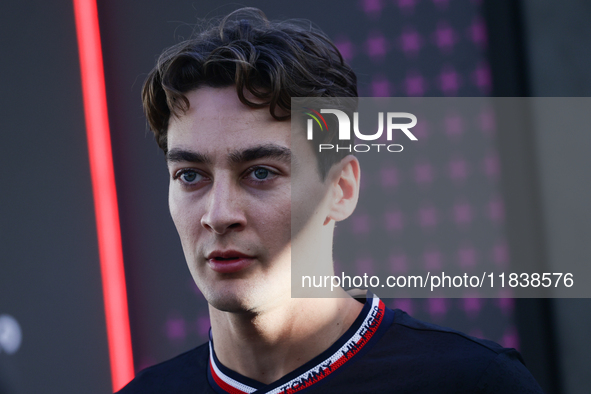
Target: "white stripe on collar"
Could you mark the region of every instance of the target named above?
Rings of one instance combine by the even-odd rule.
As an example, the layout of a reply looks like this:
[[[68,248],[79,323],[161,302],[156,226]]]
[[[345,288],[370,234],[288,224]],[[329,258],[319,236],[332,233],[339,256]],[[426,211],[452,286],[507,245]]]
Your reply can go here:
[[[233,379],[226,375],[220,370],[216,364],[213,355],[212,341],[209,342],[210,356],[210,361],[216,375],[223,381],[227,384],[237,389],[249,394],[255,392],[257,389],[246,385]]]

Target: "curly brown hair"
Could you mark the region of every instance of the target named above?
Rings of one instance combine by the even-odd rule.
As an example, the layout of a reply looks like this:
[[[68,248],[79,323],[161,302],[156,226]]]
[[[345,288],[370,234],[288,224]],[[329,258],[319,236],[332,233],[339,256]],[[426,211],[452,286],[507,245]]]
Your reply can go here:
[[[167,154],[167,133],[170,117],[179,115],[189,109],[189,101],[184,94],[202,86],[221,87],[235,86],[237,95],[242,103],[252,108],[268,107],[272,116],[279,121],[290,119],[291,97],[357,97],[357,78],[350,66],[346,64],[338,49],[323,32],[307,24],[292,20],[276,22],[269,21],[263,12],[255,8],[241,8],[228,15],[218,23],[212,24],[194,37],[166,49],[159,58],[155,67],[149,74],[142,90],[143,107],[150,127],[160,148]],[[318,156],[320,176],[323,180],[331,166],[345,155],[326,155]],[[258,100],[254,103],[245,97],[246,90]]]

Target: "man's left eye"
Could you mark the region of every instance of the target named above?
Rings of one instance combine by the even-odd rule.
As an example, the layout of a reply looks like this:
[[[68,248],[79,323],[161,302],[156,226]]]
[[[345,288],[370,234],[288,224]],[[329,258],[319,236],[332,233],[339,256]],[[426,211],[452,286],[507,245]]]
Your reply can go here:
[[[256,178],[261,180],[266,179],[269,175],[270,171],[268,169],[260,167],[254,170],[253,173]]]
[[[258,183],[267,183],[273,181],[278,174],[278,173],[269,168],[263,167],[253,167],[249,169],[246,175],[246,179],[251,182]]]

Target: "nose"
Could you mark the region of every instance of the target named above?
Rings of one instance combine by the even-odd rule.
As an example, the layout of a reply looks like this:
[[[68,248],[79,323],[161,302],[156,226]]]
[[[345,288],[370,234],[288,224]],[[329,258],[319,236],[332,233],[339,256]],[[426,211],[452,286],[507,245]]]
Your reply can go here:
[[[233,185],[229,180],[217,179],[213,183],[208,193],[206,211],[201,219],[201,225],[207,230],[220,235],[224,234],[230,231],[240,231],[244,229],[246,225],[246,218],[239,191],[237,190],[238,186]]]

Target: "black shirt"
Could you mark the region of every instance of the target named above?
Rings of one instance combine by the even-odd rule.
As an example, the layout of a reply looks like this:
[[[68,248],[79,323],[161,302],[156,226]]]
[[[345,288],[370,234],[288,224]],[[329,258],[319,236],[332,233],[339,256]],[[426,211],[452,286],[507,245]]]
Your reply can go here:
[[[349,330],[330,347],[312,360],[275,382],[267,385],[241,375],[223,366],[216,357],[212,341],[162,363],[141,371],[134,380],[121,390],[120,394],[143,393],[217,393],[221,394],[264,393],[300,393],[304,394],[323,393],[542,393],[541,389],[525,366],[519,353],[514,349],[504,348],[491,341],[474,338],[460,332],[430,324],[414,319],[401,310],[389,310],[382,301],[369,295],[361,312]]]

